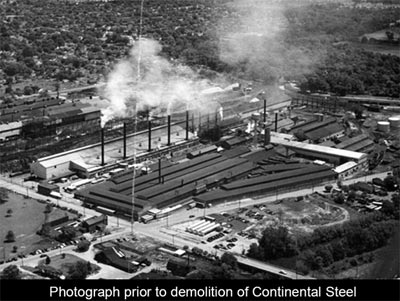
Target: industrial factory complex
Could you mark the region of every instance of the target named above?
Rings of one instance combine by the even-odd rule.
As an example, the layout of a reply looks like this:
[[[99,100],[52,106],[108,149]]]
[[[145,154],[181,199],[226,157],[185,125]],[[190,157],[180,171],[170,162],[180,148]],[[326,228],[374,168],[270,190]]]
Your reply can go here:
[[[61,219],[63,225],[48,223],[52,239],[57,240],[72,232],[94,242],[95,260],[124,272],[128,276],[157,261],[160,254],[172,258],[163,264],[174,271],[175,261],[198,254],[214,260],[220,251],[228,251],[245,267],[266,272],[277,278],[291,278],[306,277],[285,267],[285,271],[264,266],[246,256],[251,245],[262,237],[266,225],[284,225],[292,233],[309,233],[318,227],[342,223],[350,218],[347,209],[336,204],[335,196],[343,194],[339,185],[355,178],[366,178],[370,171],[378,167],[395,174],[400,146],[396,141],[400,135],[400,117],[393,114],[382,114],[377,120],[363,116],[359,121],[351,111],[326,112],[301,106],[281,91],[276,98],[266,97],[259,90],[250,95],[229,91],[215,96],[216,105],[206,113],[185,109],[168,115],[155,116],[145,112],[133,122],[131,117],[111,120],[104,125],[101,121],[101,110],[89,102],[51,98],[42,101],[36,100],[38,108],[31,111],[19,109],[13,113],[3,106],[4,116],[10,120],[0,124],[2,143],[8,146],[10,153],[24,139],[26,147],[37,139],[42,139],[52,147],[51,140],[55,137],[61,141],[84,141],[58,151],[45,152],[30,163],[30,174],[16,175],[17,179],[42,196],[42,203],[77,215],[74,220],[65,216]],[[369,183],[357,182],[352,187],[355,201],[345,203],[358,213],[382,211],[384,200],[369,198],[368,192],[388,196],[388,192]],[[102,241],[105,231],[111,231],[112,240]],[[78,240],[71,237],[70,244],[84,245]],[[139,233],[146,233],[146,239],[135,235]],[[38,233],[41,238],[44,234],[43,227]],[[128,239],[128,224],[132,230]],[[191,251],[182,246],[192,245]],[[374,178],[376,184],[384,181]],[[117,234],[122,229],[124,235]]]
[[[347,120],[321,113],[310,114],[303,118],[295,112],[295,107],[285,99],[281,102],[284,106],[268,105],[266,98],[262,107],[262,98],[253,98],[247,107],[242,104],[243,114],[229,114],[229,107],[223,113],[208,114],[206,123],[197,122],[194,113],[187,111],[182,120],[171,122],[170,115],[162,125],[153,126],[149,120],[147,129],[128,134],[124,123],[122,136],[106,140],[101,130],[101,142],[91,145],[41,158],[31,164],[31,173],[40,179],[56,181],[76,174],[83,179],[65,188],[86,205],[108,214],[130,217],[147,222],[166,215],[186,205],[205,207],[219,203],[251,197],[270,195],[336,181],[367,170],[369,166],[369,156],[374,150],[375,144],[371,135],[365,133],[353,134]],[[98,122],[98,112],[80,103],[72,103],[46,108],[40,107],[48,123],[57,119],[55,130],[68,126],[68,114],[73,110],[75,118],[81,118],[87,122]],[[218,142],[206,143],[196,136],[198,131],[209,129],[219,125],[224,135]],[[388,129],[386,124],[377,124],[377,133],[385,133],[397,130],[397,117],[391,117]],[[210,118],[214,122],[210,127]]]

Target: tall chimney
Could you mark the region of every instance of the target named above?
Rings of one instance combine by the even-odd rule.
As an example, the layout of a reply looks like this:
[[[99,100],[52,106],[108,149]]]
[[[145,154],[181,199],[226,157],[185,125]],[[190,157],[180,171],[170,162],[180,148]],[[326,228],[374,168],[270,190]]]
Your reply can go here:
[[[188,140],[189,138],[189,112],[187,109],[186,114],[186,136],[185,140]]]
[[[264,125],[266,121],[266,98],[264,98],[264,106],[263,119]]]
[[[126,144],[127,135],[126,122],[124,122],[123,127],[123,159],[126,159],[127,155],[127,151]]]
[[[269,143],[270,145],[270,127],[268,126],[266,126],[264,130],[264,146],[268,145]]]
[[[276,111],[275,116],[275,132],[278,132],[278,114]]]
[[[192,113],[192,123],[191,121],[192,127],[192,132],[194,133],[195,130],[194,119],[195,121],[194,117],[194,113]]]
[[[151,122],[149,119],[148,124],[148,150],[150,153],[151,149]]]
[[[201,126],[201,121],[202,117],[200,111],[199,114],[199,123],[198,128],[200,132]]]
[[[159,171],[158,169],[159,177],[159,183],[163,182],[162,181],[162,175],[161,162],[161,158],[159,158],[158,163],[158,167]]]
[[[101,164],[103,167],[105,163],[104,160],[104,128],[101,128]]]
[[[171,143],[171,117],[169,114],[167,117],[168,122],[167,120],[167,122],[168,126],[167,124],[167,132],[168,130],[167,137],[168,135],[167,139],[168,139],[167,145],[169,146]]]

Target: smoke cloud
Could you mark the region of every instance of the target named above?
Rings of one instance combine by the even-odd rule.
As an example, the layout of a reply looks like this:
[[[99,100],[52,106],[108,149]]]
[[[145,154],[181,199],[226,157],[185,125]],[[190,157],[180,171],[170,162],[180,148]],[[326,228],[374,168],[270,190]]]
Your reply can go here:
[[[137,111],[149,109],[158,113],[170,114],[173,112],[183,111],[188,109],[206,112],[211,109],[215,110],[215,105],[211,103],[209,99],[202,96],[201,92],[212,87],[209,81],[202,79],[189,67],[179,64],[174,64],[159,55],[162,47],[158,42],[150,39],[140,39],[131,49],[129,57],[118,62],[112,71],[109,75],[103,95],[107,99],[109,103],[106,109],[102,111],[102,125],[114,117],[123,117],[134,116]]]
[[[319,62],[323,55],[316,55],[308,50],[303,48],[294,46],[288,39],[286,32],[289,26],[285,13],[293,4],[288,1],[268,0],[270,1],[258,0],[235,0],[227,4],[234,13],[229,15],[234,18],[223,18],[220,22],[217,34],[219,38],[220,59],[224,62],[234,67],[240,76],[266,82],[275,82],[280,76],[293,77],[308,73],[313,70],[315,65]]]

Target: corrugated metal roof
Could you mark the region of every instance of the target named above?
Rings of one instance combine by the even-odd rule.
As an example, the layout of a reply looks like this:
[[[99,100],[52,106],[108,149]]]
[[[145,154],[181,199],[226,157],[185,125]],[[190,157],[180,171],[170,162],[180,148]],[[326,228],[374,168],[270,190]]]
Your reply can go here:
[[[255,186],[260,184],[273,182],[280,181],[284,179],[296,177],[300,177],[323,171],[330,170],[330,167],[326,166],[312,165],[309,167],[292,170],[279,173],[270,175],[262,176],[254,178],[246,179],[240,181],[236,181],[232,183],[220,186],[224,189],[229,190],[245,187]]]
[[[305,175],[301,177],[297,177],[286,179],[279,181],[269,183],[265,183],[258,185],[230,190],[226,190],[218,189],[208,192],[199,196],[195,197],[196,200],[204,202],[213,202],[220,201],[228,199],[237,198],[241,198],[250,195],[259,194],[263,193],[276,191],[283,188],[296,186],[307,183],[320,181],[335,178],[337,174],[333,170],[328,170],[313,174]]]
[[[344,130],[343,126],[337,123],[333,123],[321,128],[319,128],[315,130],[307,132],[305,135],[307,138],[313,141],[325,138],[330,136],[344,131]]]
[[[336,145],[336,148],[343,149],[345,149],[350,146],[364,140],[369,139],[369,138],[367,135],[363,134],[356,136],[348,139]]]

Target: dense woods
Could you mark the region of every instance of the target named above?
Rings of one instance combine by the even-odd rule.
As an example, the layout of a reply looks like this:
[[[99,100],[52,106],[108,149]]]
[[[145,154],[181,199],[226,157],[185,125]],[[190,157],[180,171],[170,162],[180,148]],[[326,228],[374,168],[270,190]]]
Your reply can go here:
[[[336,3],[323,4],[319,1],[300,4],[296,1],[282,3],[285,25],[281,28],[279,34],[273,37],[265,36],[258,37],[257,41],[249,39],[248,44],[254,43],[256,58],[247,57],[231,63],[221,60],[220,53],[224,32],[240,30],[241,13],[227,1],[208,0],[169,0],[163,1],[147,0],[144,7],[142,35],[160,42],[163,46],[162,54],[171,59],[193,66],[231,74],[243,78],[273,82],[282,77],[299,81],[303,91],[316,92],[332,92],[340,95],[351,94],[365,94],[399,97],[400,58],[396,56],[369,52],[352,45],[361,35],[388,28],[389,24],[398,20],[400,8],[396,7],[367,6],[347,5]],[[0,18],[5,21],[0,25],[0,35],[2,42],[0,46],[0,77],[8,92],[13,92],[12,84],[27,77],[72,81],[84,78],[90,83],[108,74],[114,63],[128,53],[139,33],[140,1],[83,2],[78,5],[68,1],[44,1],[22,0],[0,6]],[[22,92],[28,94],[35,92],[29,87]]]

